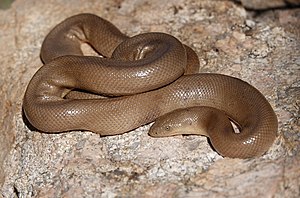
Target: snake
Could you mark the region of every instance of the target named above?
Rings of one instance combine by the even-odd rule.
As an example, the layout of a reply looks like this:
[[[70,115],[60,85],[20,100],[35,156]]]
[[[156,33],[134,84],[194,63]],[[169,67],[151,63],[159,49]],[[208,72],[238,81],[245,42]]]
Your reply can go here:
[[[277,136],[278,123],[276,115],[272,107],[265,97],[255,87],[240,79],[222,74],[210,73],[198,73],[199,61],[196,52],[173,36],[166,33],[158,32],[143,33],[130,37],[122,33],[118,28],[108,21],[96,15],[88,13],[82,13],[67,18],[53,28],[43,41],[40,56],[44,64],[38,69],[29,82],[24,95],[22,108],[25,117],[34,128],[40,132],[55,133],[74,131],[91,131],[102,136],[108,136],[122,134],[133,130],[144,125],[155,122],[150,128],[149,135],[153,137],[162,137],[186,134],[204,135],[208,136],[215,150],[224,157],[239,158],[248,158],[260,156],[267,152]],[[89,45],[99,54],[94,56],[84,54],[81,47],[84,42]],[[233,123],[237,125],[239,131],[235,132],[232,128]]]

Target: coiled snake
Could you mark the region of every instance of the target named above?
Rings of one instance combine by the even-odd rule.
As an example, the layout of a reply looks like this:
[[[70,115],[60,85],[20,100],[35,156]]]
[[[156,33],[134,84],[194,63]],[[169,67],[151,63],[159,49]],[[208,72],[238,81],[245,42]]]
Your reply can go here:
[[[24,113],[31,124],[39,130],[46,132],[60,132],[74,130],[87,130],[104,135],[114,135],[124,133],[151,122],[157,120],[148,134],[155,137],[182,134],[200,134],[209,136],[214,147],[221,155],[231,157],[246,158],[260,155],[266,152],[273,142],[277,134],[277,118],[271,106],[262,94],[256,89],[242,80],[221,74],[193,74],[198,67],[195,52],[170,35],[162,33],[145,33],[130,38],[122,33],[112,23],[92,14],[80,14],[67,19],[55,27],[47,36],[43,43],[41,51],[41,58],[45,64],[38,70],[29,83],[24,97],[23,106]],[[80,46],[84,42],[88,43],[104,57],[83,56]],[[234,133],[230,121],[237,123],[241,133]],[[108,96],[104,98],[96,97],[91,93]]]

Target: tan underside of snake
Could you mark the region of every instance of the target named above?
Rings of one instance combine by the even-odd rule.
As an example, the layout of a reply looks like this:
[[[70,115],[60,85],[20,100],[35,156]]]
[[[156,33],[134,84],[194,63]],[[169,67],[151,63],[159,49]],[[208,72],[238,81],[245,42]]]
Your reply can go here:
[[[191,133],[208,135],[215,149],[223,156],[245,158],[262,155],[271,146],[277,134],[277,118],[271,106],[262,94],[256,89],[247,83],[239,79],[219,74],[190,74],[195,72],[195,64],[198,68],[195,52],[172,36],[162,33],[148,33],[135,36],[130,38],[123,34],[114,26],[106,20],[91,14],[80,14],[67,19],[54,28],[47,36],[42,46],[41,57],[45,65],[38,70],[29,83],[24,97],[23,106],[24,113],[31,124],[40,131],[49,132],[59,132],[75,130],[87,130],[104,135],[114,135],[124,133],[151,122],[168,113],[173,114],[187,107],[197,107],[197,120],[188,123],[198,122],[206,131],[199,133],[195,131]],[[80,46],[84,42],[89,43],[102,57],[83,56]],[[173,133],[169,125],[163,135],[159,130],[151,129],[150,136],[168,136],[178,134],[178,130]],[[240,127],[240,133],[234,133],[228,118]],[[108,96],[115,96],[102,98],[95,97],[90,93]],[[191,111],[194,117],[195,112],[187,109],[183,116],[186,120],[186,112]],[[201,110],[197,106],[206,106]],[[190,127],[186,129],[190,135]],[[181,128],[183,134],[186,128]]]

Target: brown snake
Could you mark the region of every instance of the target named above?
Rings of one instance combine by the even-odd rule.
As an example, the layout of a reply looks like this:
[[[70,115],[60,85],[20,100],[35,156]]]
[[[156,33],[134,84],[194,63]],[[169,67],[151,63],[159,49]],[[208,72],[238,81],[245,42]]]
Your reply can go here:
[[[167,136],[186,133],[199,134],[196,129],[191,130],[196,122],[200,127],[201,134],[209,136],[214,147],[221,155],[231,157],[246,158],[260,155],[266,152],[273,142],[277,134],[277,118],[271,106],[262,94],[256,89],[242,80],[221,74],[193,74],[198,66],[194,51],[166,33],[145,33],[130,38],[123,34],[113,25],[100,17],[90,14],[80,14],[69,18],[58,25],[48,34],[43,43],[41,51],[41,57],[45,64],[38,70],[29,83],[24,97],[23,106],[24,113],[31,124],[40,131],[49,132],[59,132],[75,130],[87,130],[104,135],[112,135],[121,134],[129,131],[158,119],[150,131],[150,136]],[[83,56],[80,45],[84,42],[88,43],[103,57]],[[233,132],[229,119],[238,125],[240,133]],[[114,96],[102,98],[96,97],[91,93],[107,96]],[[156,123],[168,123],[160,126]],[[166,118],[165,114],[169,115],[171,119]]]

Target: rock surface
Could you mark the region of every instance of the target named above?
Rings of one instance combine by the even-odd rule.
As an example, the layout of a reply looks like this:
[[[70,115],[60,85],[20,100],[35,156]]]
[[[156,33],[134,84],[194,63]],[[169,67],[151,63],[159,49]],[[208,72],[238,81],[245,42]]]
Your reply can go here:
[[[0,137],[0,184],[2,188],[0,196],[7,197],[203,197],[299,197],[300,171],[299,119],[300,107],[300,21],[299,9],[266,11],[258,15],[254,12],[249,12],[232,1],[211,1],[175,0],[162,4],[160,0],[151,1],[141,0],[118,0],[86,1],[80,0],[64,1],[16,0],[8,10],[0,10],[0,55],[1,72],[0,83],[1,92],[0,119],[1,126]],[[258,88],[266,97],[274,108],[279,120],[279,136],[267,154],[258,158],[246,160],[223,158],[213,151],[205,137],[194,136],[174,137],[157,139],[147,136],[148,126],[142,127],[133,132],[111,137],[104,137],[88,132],[76,132],[57,134],[46,134],[30,130],[22,119],[22,98],[26,87],[31,77],[42,64],[39,57],[39,51],[43,39],[53,26],[67,17],[82,12],[93,13],[107,19],[128,35],[134,35],[142,32],[159,31],[172,34],[197,51],[200,62],[200,72],[216,72],[234,76],[243,79]]]

